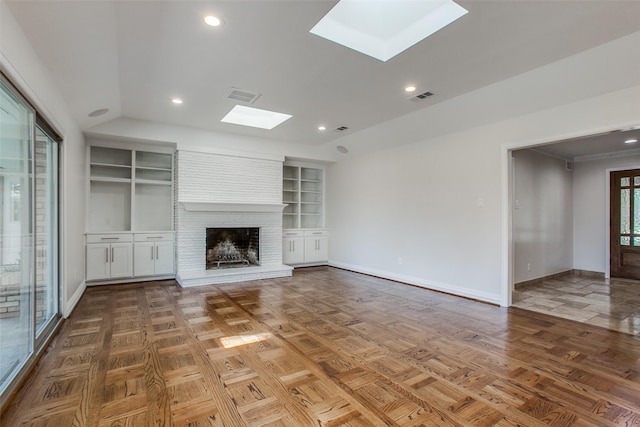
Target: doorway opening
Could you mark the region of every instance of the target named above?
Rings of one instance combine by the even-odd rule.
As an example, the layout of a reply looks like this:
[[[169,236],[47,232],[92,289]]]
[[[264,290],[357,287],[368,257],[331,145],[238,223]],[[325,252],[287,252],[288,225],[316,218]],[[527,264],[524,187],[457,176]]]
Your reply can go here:
[[[609,277],[609,185],[608,174],[610,170],[640,168],[640,144],[624,144],[627,140],[640,138],[640,126],[629,126],[623,129],[614,129],[606,132],[547,143],[504,147],[503,168],[504,183],[503,188],[504,202],[503,209],[505,220],[503,227],[505,240],[503,290],[503,305],[511,305],[514,283],[524,280],[543,279],[556,273],[577,270],[582,273],[595,272],[601,276]],[[524,231],[514,229],[514,215],[523,215],[523,210],[541,207],[537,202],[527,207],[515,194],[515,175],[518,171],[518,162],[513,160],[514,152],[529,151],[539,156],[546,156],[550,162],[556,162],[557,169],[572,175],[574,189],[566,197],[573,211],[572,222],[567,226],[575,230],[572,236],[563,236],[563,242],[570,241],[567,252],[569,258],[565,265],[554,265],[548,251],[542,251],[538,261],[518,258],[514,242],[517,235],[528,237],[527,245],[535,241],[529,237],[534,236],[545,244],[555,237],[544,220]],[[545,176],[538,176],[537,191],[543,193],[550,188]],[[540,249],[535,247],[526,248],[530,253]],[[555,206],[560,214],[565,208]],[[529,213],[538,216],[539,212]]]

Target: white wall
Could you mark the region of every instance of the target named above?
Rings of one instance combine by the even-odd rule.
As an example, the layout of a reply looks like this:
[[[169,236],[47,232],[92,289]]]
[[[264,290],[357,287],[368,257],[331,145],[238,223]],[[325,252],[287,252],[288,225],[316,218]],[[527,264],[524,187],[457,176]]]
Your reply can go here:
[[[5,2],[0,0],[0,68],[48,120],[63,138],[61,158],[61,194],[63,202],[61,219],[62,229],[61,239],[64,245],[61,252],[62,259],[61,278],[63,313],[68,315],[79,298],[84,288],[84,236],[85,210],[85,156],[83,135],[72,117],[64,100],[53,83],[48,72],[38,58]]]
[[[331,230],[330,259],[333,265],[499,303],[500,283],[500,196],[500,177],[501,163],[499,146],[487,134],[485,139],[474,138],[472,144],[466,136],[444,138],[374,153],[330,166],[327,174],[328,226]]]
[[[640,73],[640,56],[628,54],[637,50],[640,32],[529,72],[337,140],[352,152],[327,169],[327,224],[331,229],[330,262],[334,265],[498,303],[509,304],[509,282],[513,280],[509,257],[511,245],[509,233],[508,151],[575,137],[590,135],[637,124],[640,120]],[[417,141],[409,145],[385,149],[399,141]]]
[[[574,162],[574,192],[573,196],[574,212],[574,268],[584,270],[599,272],[605,272],[608,261],[605,254],[606,249],[609,244],[606,238],[607,228],[606,214],[609,202],[606,197],[606,183],[607,169],[640,168],[640,153],[623,157],[605,158],[589,161]]]
[[[517,283],[573,269],[573,185],[572,172],[566,170],[566,161],[527,149],[513,151],[513,192],[512,213],[514,282]]]
[[[413,144],[367,154],[349,156],[347,160],[329,166],[327,174],[327,209],[328,225],[331,229],[330,262],[335,265],[506,305],[504,282],[508,279],[508,242],[506,238],[508,203],[505,188],[508,177],[506,162],[508,148],[514,149],[621,128],[637,122],[640,115],[640,85],[627,89],[487,125],[426,140]],[[467,98],[476,102],[474,93]]]

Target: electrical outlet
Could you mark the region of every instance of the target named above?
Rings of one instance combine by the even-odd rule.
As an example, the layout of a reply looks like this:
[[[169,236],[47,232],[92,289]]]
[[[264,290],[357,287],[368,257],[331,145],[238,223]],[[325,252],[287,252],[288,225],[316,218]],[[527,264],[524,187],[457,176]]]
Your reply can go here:
[[[529,263],[527,265],[527,271],[531,271],[532,267],[532,265],[533,264]]]
[[[403,259],[402,257],[398,257],[397,260],[397,264],[402,265],[403,263]]]

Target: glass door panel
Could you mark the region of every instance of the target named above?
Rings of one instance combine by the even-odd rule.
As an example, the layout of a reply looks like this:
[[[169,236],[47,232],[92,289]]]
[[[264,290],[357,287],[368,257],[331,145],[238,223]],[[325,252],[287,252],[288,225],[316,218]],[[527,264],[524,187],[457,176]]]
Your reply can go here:
[[[58,154],[57,143],[47,136],[41,129],[37,127],[35,145],[35,187],[36,199],[34,212],[35,216],[35,243],[36,247],[35,256],[35,311],[36,331],[38,336],[45,330],[47,325],[58,315],[58,257],[57,244],[58,240],[57,199],[58,191],[57,186]]]
[[[3,391],[32,353],[34,341],[33,290],[33,266],[32,209],[31,176],[34,112],[21,100],[0,80],[0,341],[2,348],[0,352],[0,392]]]
[[[610,236],[611,234],[610,259],[610,271],[612,277],[622,277],[634,279],[640,279],[640,169],[635,170],[617,171],[611,173],[610,177],[611,215]]]

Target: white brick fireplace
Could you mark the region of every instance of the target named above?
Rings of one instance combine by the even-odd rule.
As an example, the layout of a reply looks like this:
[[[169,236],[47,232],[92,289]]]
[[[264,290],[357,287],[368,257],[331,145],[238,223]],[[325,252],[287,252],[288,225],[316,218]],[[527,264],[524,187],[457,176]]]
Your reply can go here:
[[[292,268],[282,264],[282,167],[283,159],[270,159],[233,156],[180,150],[176,154],[175,217],[177,281],[183,286],[192,286],[291,276]],[[231,228],[246,227],[258,227],[260,231],[260,266],[206,270],[206,228]]]

